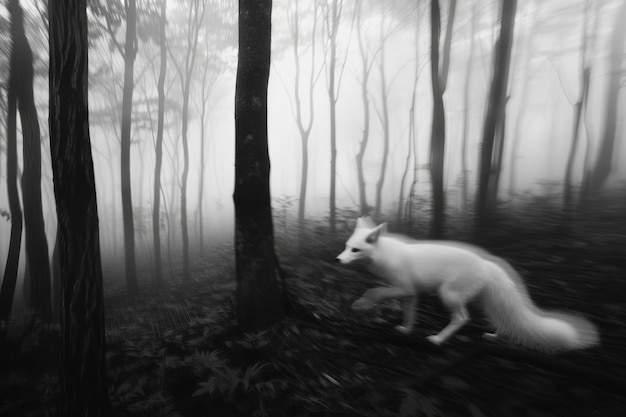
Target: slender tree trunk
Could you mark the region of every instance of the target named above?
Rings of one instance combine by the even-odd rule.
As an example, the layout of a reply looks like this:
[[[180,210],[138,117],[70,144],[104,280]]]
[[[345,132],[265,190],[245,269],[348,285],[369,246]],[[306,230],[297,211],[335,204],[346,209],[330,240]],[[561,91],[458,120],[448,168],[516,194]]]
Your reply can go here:
[[[137,294],[138,288],[135,254],[135,244],[130,165],[132,106],[132,98],[134,86],[133,71],[137,45],[136,40],[136,11],[135,0],[128,0],[126,15],[126,32],[124,58],[125,66],[122,112],[121,133],[121,190],[125,256],[125,264],[127,287],[130,294]]]
[[[618,103],[623,73],[622,67],[624,54],[624,47],[626,40],[626,27],[624,23],[626,19],[626,0],[624,0],[616,13],[610,44],[610,70],[607,88],[605,117],[600,146],[596,158],[595,164],[587,174],[584,183],[584,199],[588,198],[599,191],[606,182],[612,169],[615,143],[617,134],[617,124],[619,107]]]
[[[337,37],[343,4],[343,0],[332,0],[331,8],[328,12],[330,16],[327,15],[327,29],[329,37],[330,50],[329,55],[328,84],[328,88],[330,119],[330,155],[331,159],[330,174],[329,222],[331,233],[334,233],[336,226],[336,173],[337,159],[336,136],[336,104],[338,99],[337,94],[336,68],[337,62]]]
[[[442,82],[445,78],[440,76],[439,65],[440,12],[438,0],[431,0],[431,74],[433,97],[433,114],[431,136],[430,167],[432,185],[433,207],[433,222],[431,230],[431,237],[438,239],[443,237],[444,229],[444,212],[445,208],[443,184],[444,155],[445,147],[445,119],[443,97],[443,86]]]
[[[183,281],[190,281],[189,240],[187,218],[187,186],[189,170],[188,125],[189,97],[190,80],[189,76],[185,82],[185,87],[183,93],[182,122],[183,168],[181,183],[181,201],[180,205],[181,215],[181,229],[183,256]]]
[[[239,46],[235,101],[235,116],[236,148],[234,201],[235,205],[235,249],[237,288],[236,293],[238,320],[243,327],[261,329],[275,323],[283,314],[286,300],[280,290],[274,245],[274,239],[269,181],[270,167],[267,131],[267,90],[270,67],[272,0],[239,0]]]
[[[467,155],[467,149],[469,137],[469,127],[470,93],[472,69],[475,50],[475,39],[477,30],[478,16],[478,3],[474,2],[472,9],[470,41],[470,46],[465,75],[465,82],[463,99],[464,101],[463,132],[461,150],[461,196],[463,211],[468,212],[468,178]]]
[[[15,83],[23,136],[23,155],[22,194],[24,214],[25,248],[31,278],[30,287],[30,307],[46,321],[50,320],[52,315],[51,306],[51,291],[50,268],[42,205],[41,188],[41,149],[39,125],[33,93],[33,59],[32,52],[24,31],[23,12],[18,0],[9,0],[12,25],[13,51]]]
[[[153,188],[153,205],[152,220],[154,259],[155,283],[161,287],[163,284],[161,252],[160,219],[161,185],[161,173],[163,153],[163,132],[164,118],[165,96],[165,88],[164,88],[167,66],[166,37],[166,20],[167,0],[162,0],[161,7],[160,36],[160,67],[158,83],[158,113],[157,130],[155,154],[155,170]]]
[[[190,8],[188,18],[187,47],[184,71],[177,67],[181,81],[183,94],[182,113],[182,135],[183,157],[183,171],[181,181],[181,227],[183,258],[183,281],[189,281],[190,277],[189,240],[187,213],[187,189],[189,170],[188,120],[189,118],[189,108],[190,92],[192,75],[194,71],[200,27],[203,19],[206,8],[203,2],[201,7],[201,0],[195,0]]]
[[[88,43],[86,1],[72,0],[50,0],[48,4],[50,65],[50,143],[58,223],[60,264],[62,280],[61,362],[58,416],[110,416],[105,361],[104,308],[96,194],[88,121]]]
[[[7,100],[7,121],[6,170],[7,190],[11,223],[9,250],[6,262],[2,284],[0,291],[0,321],[8,319],[10,315],[16,287],[22,235],[22,212],[19,199],[19,195],[17,181],[18,163],[17,150],[17,111],[16,82],[14,48],[12,48]]]
[[[299,192],[298,213],[298,222],[301,238],[303,233],[307,192],[308,166],[308,143],[313,125],[314,117],[313,90],[316,83],[315,72],[315,54],[317,19],[317,3],[314,1],[313,20],[313,25],[311,37],[311,70],[308,81],[308,122],[304,123],[304,117],[302,113],[302,109],[300,89],[300,82],[301,72],[299,47],[300,43],[300,29],[299,22],[300,18],[299,9],[299,2],[295,1],[295,9],[291,18],[290,25],[293,41],[293,53],[295,66],[294,89],[296,108],[296,112],[295,117],[301,140],[301,172]]]
[[[476,211],[475,228],[476,234],[488,224],[489,219],[494,207],[490,205],[489,195],[497,195],[497,190],[493,190],[494,185],[493,166],[493,157],[497,126],[502,120],[506,103],[506,98],[509,69],[517,0],[502,0],[502,19],[499,38],[496,42],[495,48],[494,69],[485,119],[480,156],[478,193],[476,201],[477,206]]]
[[[370,124],[370,108],[368,88],[368,82],[372,61],[370,62],[367,49],[364,42],[361,24],[361,12],[363,2],[358,1],[356,7],[356,11],[358,42],[361,60],[361,97],[363,105],[363,128],[361,140],[359,144],[359,150],[356,156],[357,175],[358,181],[360,210],[362,215],[366,215],[370,213],[370,208],[367,202],[367,197],[363,166],[364,155],[366,151],[369,138]]]
[[[522,81],[520,89],[521,90],[520,109],[516,115],[514,135],[512,141],[509,163],[510,170],[509,191],[509,195],[513,196],[517,187],[517,171],[518,149],[521,140],[523,123],[525,119],[525,114],[527,107],[528,96],[530,91],[529,85],[530,77],[530,52],[533,45],[533,41],[536,31],[534,25],[531,25],[530,30],[524,35],[525,43],[522,50],[516,55],[523,60],[523,65],[521,77]],[[532,4],[528,7],[534,7],[533,14],[531,18],[534,24],[539,10],[539,4]]]
[[[386,171],[389,149],[389,122],[388,99],[388,95],[389,89],[386,82],[385,65],[385,39],[387,35],[384,30],[384,25],[385,19],[381,17],[380,26],[380,36],[381,40],[380,49],[380,63],[379,67],[380,75],[381,96],[382,106],[382,114],[379,115],[383,130],[383,150],[381,158],[381,168],[378,180],[376,186],[376,200],[375,211],[377,216],[381,215],[382,194]]]

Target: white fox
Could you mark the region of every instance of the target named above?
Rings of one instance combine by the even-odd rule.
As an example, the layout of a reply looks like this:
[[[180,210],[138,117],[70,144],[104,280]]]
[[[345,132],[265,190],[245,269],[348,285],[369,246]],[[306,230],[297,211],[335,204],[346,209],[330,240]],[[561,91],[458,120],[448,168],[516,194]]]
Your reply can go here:
[[[437,345],[442,344],[470,320],[466,305],[472,301],[477,301],[496,330],[495,333],[484,334],[489,337],[505,336],[526,347],[548,352],[552,352],[586,348],[599,343],[598,333],[595,326],[587,320],[573,315],[543,311],[533,304],[520,277],[510,264],[480,248],[469,244],[447,241],[421,241],[386,233],[386,223],[376,226],[368,216],[357,219],[356,229],[347,242],[345,250],[337,257],[337,261],[346,264],[359,259],[369,259],[375,272],[388,281],[390,286],[371,288],[352,304],[353,309],[371,308],[377,301],[389,298],[400,298],[404,313],[403,324],[395,327],[401,332],[410,333],[413,327],[418,292],[437,292],[444,305],[451,313],[451,322],[437,334],[428,337],[429,341]]]

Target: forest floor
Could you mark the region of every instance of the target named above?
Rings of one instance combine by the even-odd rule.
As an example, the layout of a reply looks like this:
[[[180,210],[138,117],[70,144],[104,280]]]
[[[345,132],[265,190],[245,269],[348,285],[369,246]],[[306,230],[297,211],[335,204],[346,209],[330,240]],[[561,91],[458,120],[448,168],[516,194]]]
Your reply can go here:
[[[600,330],[601,345],[584,351],[547,355],[519,348],[509,343],[485,341],[480,335],[487,329],[479,311],[472,309],[474,320],[451,341],[437,348],[423,338],[440,330],[449,319],[436,296],[420,297],[417,328],[411,335],[401,335],[392,328],[402,319],[398,301],[388,301],[369,311],[352,311],[350,304],[377,281],[363,265],[343,266],[332,262],[351,231],[344,230],[340,239],[314,242],[307,256],[279,250],[290,298],[297,308],[291,315],[265,332],[243,333],[236,324],[233,305],[233,268],[226,255],[220,261],[194,265],[193,282],[172,284],[164,290],[145,288],[139,297],[130,298],[113,286],[106,291],[107,372],[114,415],[123,416],[423,416],[626,416],[626,229],[622,207],[619,211],[606,207],[606,215],[575,220],[576,228],[564,229],[558,213],[533,211],[533,215],[512,212],[507,219],[501,219],[490,235],[481,236],[481,245],[509,261],[522,275],[535,303],[544,308],[580,312],[594,322]],[[49,348],[58,343],[58,332],[49,329],[29,330],[15,323],[1,352],[0,416],[52,416],[56,399],[56,354]]]

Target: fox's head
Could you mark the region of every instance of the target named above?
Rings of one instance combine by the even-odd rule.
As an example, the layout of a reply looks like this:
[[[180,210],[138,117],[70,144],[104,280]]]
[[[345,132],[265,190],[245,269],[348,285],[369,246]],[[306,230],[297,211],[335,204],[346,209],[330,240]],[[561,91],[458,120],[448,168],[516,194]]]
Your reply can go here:
[[[386,232],[386,223],[376,226],[370,217],[366,216],[357,219],[356,227],[352,235],[347,241],[345,250],[337,256],[336,261],[343,264],[347,264],[359,259],[367,259],[371,257],[372,250],[374,249],[378,241],[380,234]]]

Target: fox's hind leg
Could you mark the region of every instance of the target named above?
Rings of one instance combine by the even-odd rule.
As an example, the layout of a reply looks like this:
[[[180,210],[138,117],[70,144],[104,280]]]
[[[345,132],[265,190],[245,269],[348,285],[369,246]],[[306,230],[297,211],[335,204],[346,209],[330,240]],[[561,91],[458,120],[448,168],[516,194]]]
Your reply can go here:
[[[481,288],[480,281],[473,285],[468,285],[467,281],[453,279],[445,282],[440,288],[439,293],[441,300],[445,306],[451,313],[451,320],[447,326],[436,335],[429,336],[428,340],[437,345],[442,344],[452,336],[470,320],[470,316],[467,310],[466,306],[469,301],[474,298]]]
[[[443,343],[447,340],[452,336],[470,320],[470,317],[465,306],[460,306],[453,311],[451,320],[448,325],[437,334],[435,335],[428,336],[427,339],[434,344],[439,345]]]

